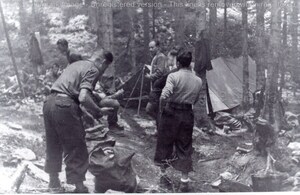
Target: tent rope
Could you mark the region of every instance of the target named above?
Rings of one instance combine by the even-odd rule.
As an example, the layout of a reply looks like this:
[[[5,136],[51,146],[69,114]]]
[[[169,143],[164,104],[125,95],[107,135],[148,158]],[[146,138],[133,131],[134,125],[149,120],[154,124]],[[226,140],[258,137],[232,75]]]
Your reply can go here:
[[[140,115],[140,111],[142,98],[143,89],[144,77],[144,71],[145,67],[143,67],[141,72],[142,72],[141,86],[140,91],[139,102],[138,106],[138,110],[137,115],[139,116]]]
[[[138,82],[139,81],[141,76],[144,72],[145,71],[141,71],[141,73],[140,73],[136,82],[132,90],[128,99],[127,100],[122,112],[121,115],[123,115],[123,114],[126,110],[131,97],[132,97],[133,93],[137,86]],[[143,68],[144,70],[144,67]]]

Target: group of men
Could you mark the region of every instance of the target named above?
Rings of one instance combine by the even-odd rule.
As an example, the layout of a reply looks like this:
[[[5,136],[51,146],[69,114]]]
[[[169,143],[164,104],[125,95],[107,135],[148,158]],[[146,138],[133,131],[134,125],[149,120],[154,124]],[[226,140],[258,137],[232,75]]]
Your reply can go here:
[[[160,167],[161,173],[160,185],[166,187],[170,187],[171,182],[166,173],[166,169],[171,166],[180,171],[181,171],[182,175],[180,180],[182,185],[181,190],[184,192],[188,191],[189,173],[193,170],[192,165],[192,135],[194,123],[194,116],[193,107],[199,99],[202,81],[193,71],[191,66],[192,58],[192,52],[183,51],[181,48],[175,47],[169,52],[167,57],[161,52],[159,41],[151,41],[149,44],[149,49],[153,57],[151,64],[151,72],[145,76],[151,80],[151,90],[148,103],[146,109],[147,113],[156,119],[157,129],[157,141],[154,162]]]
[[[104,115],[108,115],[108,122],[110,129],[123,130],[117,123],[118,119],[117,113],[119,106],[118,101],[109,96],[96,98],[94,92],[95,86],[107,68],[113,61],[113,55],[110,51],[102,50],[95,52],[92,58],[85,60],[79,54],[72,54],[68,48],[68,42],[62,39],[57,42],[58,49],[67,57],[69,64],[53,84],[51,89],[51,93],[44,103],[43,111],[46,134],[46,159],[45,170],[50,176],[49,188],[53,189],[57,189],[61,188],[59,177],[63,159],[66,166],[66,175],[67,183],[75,185],[75,192],[82,193],[88,192],[88,188],[84,185],[85,177],[88,167],[88,153],[85,140],[85,132],[82,119],[83,110],[87,111],[94,119],[99,119]],[[176,169],[182,172],[181,183],[186,186],[190,180],[188,174],[192,169],[192,135],[194,123],[193,105],[198,101],[202,83],[201,79],[191,70],[192,53],[176,48],[172,49],[166,57],[161,51],[159,41],[151,41],[149,44],[149,50],[153,56],[150,73],[146,74],[145,77],[151,80],[151,91],[149,97],[149,102],[146,108],[147,113],[156,119],[157,129],[157,143],[154,161],[160,167],[162,176],[160,181],[162,185],[168,184],[169,180],[166,174],[166,168],[172,165]]]

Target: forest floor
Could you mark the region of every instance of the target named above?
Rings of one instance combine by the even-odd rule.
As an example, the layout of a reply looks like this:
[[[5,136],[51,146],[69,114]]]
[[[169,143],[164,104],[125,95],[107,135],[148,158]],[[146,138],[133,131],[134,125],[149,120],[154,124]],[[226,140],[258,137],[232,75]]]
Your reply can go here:
[[[257,156],[254,151],[247,153],[238,153],[237,147],[249,146],[252,147],[253,133],[247,131],[243,129],[226,134],[220,129],[217,130],[215,135],[209,135],[203,132],[199,129],[195,127],[193,135],[193,143],[194,151],[193,156],[194,170],[190,175],[191,180],[190,185],[190,192],[218,192],[218,189],[213,188],[211,184],[219,178],[221,173],[228,172],[236,179],[234,180],[249,186],[251,185],[251,175],[266,168],[266,158],[261,156]],[[11,164],[5,167],[5,162],[7,162],[17,155],[16,151],[26,148],[34,152],[36,158],[31,160],[34,164],[38,165],[42,170],[45,159],[45,150],[44,129],[42,111],[42,103],[36,103],[30,103],[0,107],[0,169],[1,181],[8,181],[16,170],[16,165]],[[173,188],[168,190],[159,187],[159,169],[154,165],[153,160],[156,143],[156,137],[152,135],[155,128],[155,122],[149,119],[142,110],[140,116],[136,115],[137,111],[133,109],[126,109],[125,111],[121,110],[120,123],[126,127],[122,134],[111,134],[116,140],[116,146],[122,147],[131,150],[135,152],[132,162],[133,167],[139,179],[139,192],[179,192],[180,178],[180,173],[172,168],[168,169],[167,173],[172,181]],[[27,174],[18,191],[20,193],[47,193],[47,182]],[[88,187],[90,192],[94,192],[94,186],[93,175],[88,172],[87,179],[85,183]],[[64,184],[68,193],[73,190],[71,185]],[[65,183],[65,174],[64,171],[60,174],[61,181]],[[290,106],[293,108],[299,108],[299,105]]]

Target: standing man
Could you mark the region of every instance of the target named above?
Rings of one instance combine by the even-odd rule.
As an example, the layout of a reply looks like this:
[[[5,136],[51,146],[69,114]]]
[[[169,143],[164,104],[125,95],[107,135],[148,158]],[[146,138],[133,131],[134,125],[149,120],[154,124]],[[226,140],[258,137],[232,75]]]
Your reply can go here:
[[[94,61],[79,61],[69,65],[55,82],[51,88],[51,92],[44,104],[43,110],[46,135],[46,156],[45,171],[50,175],[49,189],[60,189],[61,187],[59,177],[59,172],[61,171],[62,161],[63,158],[66,165],[66,176],[68,184],[73,184],[77,187],[74,192],[83,193],[88,192],[87,188],[83,183],[88,166],[88,153],[85,141],[85,132],[81,118],[82,112],[79,106],[80,104],[93,115],[94,118],[98,119],[104,114],[106,114],[105,110],[97,106],[92,97],[92,92],[99,78],[113,61],[113,56],[111,52],[101,50],[97,53]]]
[[[72,53],[68,46],[68,42],[67,40],[62,38],[57,41],[57,47],[60,52],[64,55],[65,55],[67,59],[69,64],[71,64],[77,61],[82,60],[83,60],[82,56],[79,54]]]
[[[166,71],[160,78],[156,79],[152,86],[152,89],[149,95],[149,99],[151,100],[150,104],[153,105],[157,106],[156,115],[158,114],[159,100],[163,89],[166,83],[167,78],[170,73],[175,72],[178,70],[177,66],[177,62],[176,58],[181,49],[180,47],[174,47],[168,54],[166,62]]]
[[[168,75],[167,81],[160,98],[161,119],[159,123],[156,151],[154,159],[155,163],[160,166],[162,175],[161,180],[161,184],[167,184],[168,180],[166,176],[166,168],[172,164],[173,167],[182,173],[181,182],[185,186],[187,186],[189,179],[188,173],[193,170],[192,167],[192,137],[194,122],[193,105],[198,101],[202,83],[201,79],[194,74],[190,68],[190,65],[192,60],[192,56],[191,52],[184,52],[178,56],[177,61],[179,70]]]
[[[161,52],[160,46],[160,42],[156,40],[155,42],[154,40],[149,43],[149,49],[150,53],[153,58],[151,63],[151,67],[150,74],[146,74],[145,77],[151,80],[151,92],[153,92],[153,86],[155,81],[163,76],[166,71],[166,65],[165,65],[167,60],[165,55]],[[146,111],[149,115],[155,119],[157,119],[158,108],[159,104],[155,100],[150,97],[149,100],[149,101],[146,107]]]

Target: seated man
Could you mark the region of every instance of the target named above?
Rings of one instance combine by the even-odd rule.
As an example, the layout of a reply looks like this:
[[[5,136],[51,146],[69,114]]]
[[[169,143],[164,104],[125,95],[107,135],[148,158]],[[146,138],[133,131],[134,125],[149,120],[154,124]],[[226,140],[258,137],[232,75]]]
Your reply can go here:
[[[94,97],[96,98],[96,102],[98,102],[99,107],[102,108],[106,107],[107,108],[113,108],[112,112],[110,112],[107,116],[108,126],[110,130],[124,130],[124,127],[120,126],[118,123],[118,112],[120,105],[119,101],[117,100],[123,93],[123,89],[122,89],[111,95],[107,95],[103,92],[97,92],[99,93],[94,92]]]

